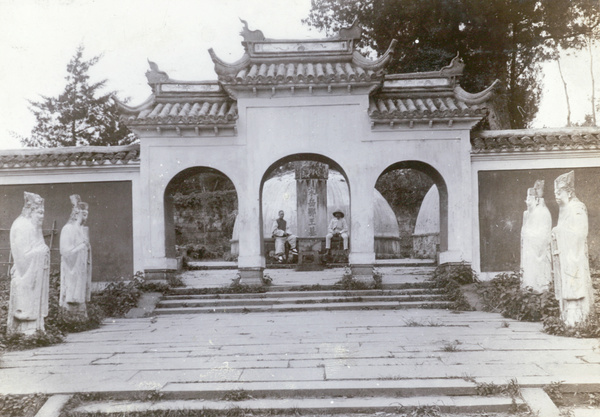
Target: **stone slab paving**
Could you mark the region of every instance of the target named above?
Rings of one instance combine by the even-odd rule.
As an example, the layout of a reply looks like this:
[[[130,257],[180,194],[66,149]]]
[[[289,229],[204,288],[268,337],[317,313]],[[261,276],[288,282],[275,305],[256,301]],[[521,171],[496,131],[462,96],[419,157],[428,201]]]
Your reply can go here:
[[[0,394],[44,393],[55,394],[102,391],[112,392],[156,389],[168,392],[197,392],[257,387],[308,389],[312,385],[325,384],[332,389],[375,389],[377,385],[406,383],[415,386],[451,381],[458,386],[474,382],[491,382],[503,384],[514,378],[522,385],[538,386],[555,382],[592,384],[597,390],[600,385],[600,345],[598,339],[574,339],[541,334],[539,324],[515,322],[490,313],[474,312],[455,313],[441,310],[395,310],[378,311],[278,313],[228,314],[166,316],[110,320],[97,330],[69,335],[65,344],[17,352],[6,352],[0,359]]]
[[[274,289],[278,287],[287,287],[307,285],[332,285],[341,280],[345,272],[345,268],[329,268],[317,273],[310,271],[297,271],[293,269],[272,269],[266,268],[263,273],[271,278]],[[182,272],[179,276],[188,288],[216,288],[229,286],[239,273],[236,269],[224,269],[222,270],[194,270]],[[384,285],[415,283],[426,281],[435,268],[419,266],[404,266],[400,267],[388,266],[376,267],[382,275],[382,280]]]
[[[521,391],[521,395],[525,401],[529,404],[532,412],[544,417],[560,417],[560,411],[542,388],[523,388]]]

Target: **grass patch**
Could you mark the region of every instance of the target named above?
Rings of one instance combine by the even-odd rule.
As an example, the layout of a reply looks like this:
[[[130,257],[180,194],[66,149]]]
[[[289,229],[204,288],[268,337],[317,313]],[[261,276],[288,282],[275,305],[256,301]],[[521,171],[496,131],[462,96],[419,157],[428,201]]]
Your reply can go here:
[[[4,417],[34,417],[46,401],[48,396],[44,394],[32,394],[30,395],[6,395],[0,396],[0,415]]]
[[[442,351],[447,352],[456,352],[461,350],[458,346],[462,344],[459,340],[455,340],[451,342],[444,342],[444,344],[442,348]]]

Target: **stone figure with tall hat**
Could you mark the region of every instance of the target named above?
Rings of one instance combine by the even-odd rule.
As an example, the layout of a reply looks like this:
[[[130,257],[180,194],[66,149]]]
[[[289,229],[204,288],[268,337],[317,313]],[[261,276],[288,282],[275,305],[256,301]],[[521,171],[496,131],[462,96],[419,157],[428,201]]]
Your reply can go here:
[[[86,300],[88,303],[91,299],[92,279],[92,253],[89,235],[89,228],[87,224],[88,217],[89,213],[89,207],[88,203],[84,202],[79,202],[78,206],[81,212],[81,219],[80,223],[81,229],[84,239],[87,243],[87,257],[86,280]]]
[[[62,229],[60,236],[61,270],[61,279],[59,305],[71,314],[76,315],[86,316],[86,304],[88,288],[88,264],[89,242],[83,231],[82,226],[83,213],[80,196],[75,194],[70,196],[72,206],[72,210],[68,221]]]
[[[24,197],[25,202],[21,214],[13,223],[10,230],[10,245],[13,263],[11,270],[10,296],[8,314],[7,333],[33,334],[37,331],[45,331],[44,324],[44,319],[48,314],[48,305],[50,262],[50,250],[44,241],[42,227],[44,216],[44,199],[37,194],[25,192]]]
[[[594,302],[593,290],[589,266],[587,239],[588,231],[588,218],[586,206],[575,196],[574,179],[574,170],[557,177],[554,183],[555,195],[559,208],[559,216],[557,226],[552,229],[551,239],[552,245],[553,274],[556,296],[559,302],[561,311],[561,317],[565,324],[572,326],[585,321],[593,309]]]
[[[552,279],[552,271],[550,245],[550,240],[552,225],[552,220],[550,212],[545,203],[543,196],[544,180],[537,180],[533,188],[528,188],[526,202],[527,208],[524,212],[523,217],[523,223],[521,231],[521,256],[522,288],[530,287],[535,291],[540,292],[547,290]]]

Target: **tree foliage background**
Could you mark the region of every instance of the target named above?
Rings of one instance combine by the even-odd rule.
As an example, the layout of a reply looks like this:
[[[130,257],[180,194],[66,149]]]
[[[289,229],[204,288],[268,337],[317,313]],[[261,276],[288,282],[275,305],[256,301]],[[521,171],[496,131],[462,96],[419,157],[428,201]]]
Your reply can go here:
[[[66,86],[63,92],[56,97],[50,97],[42,96],[42,101],[30,101],[30,109],[36,118],[36,122],[29,137],[19,138],[24,146],[35,147],[90,146],[125,145],[133,142],[137,139],[132,132],[120,121],[116,103],[111,98],[113,92],[102,92],[107,80],[92,83],[88,73],[91,67],[96,64],[101,57],[96,56],[88,60],[83,59],[84,47],[80,45],[67,66]]]
[[[541,90],[540,66],[543,61],[557,56],[559,48],[582,48],[589,37],[598,37],[597,28],[600,22],[600,2],[596,0],[312,0],[312,9],[304,22],[334,35],[340,27],[349,26],[356,17],[363,27],[362,48],[383,54],[393,38],[398,40],[394,58],[388,69],[391,73],[438,70],[449,63],[458,51],[467,65],[461,83],[467,91],[478,92],[489,86],[497,77],[502,83],[499,95],[499,103],[506,113],[506,128],[525,128],[537,114]]]

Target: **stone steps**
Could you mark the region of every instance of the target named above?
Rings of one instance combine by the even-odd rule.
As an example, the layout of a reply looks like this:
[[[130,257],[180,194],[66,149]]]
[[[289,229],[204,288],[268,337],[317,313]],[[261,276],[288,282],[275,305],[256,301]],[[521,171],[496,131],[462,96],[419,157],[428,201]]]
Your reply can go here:
[[[329,310],[350,310],[371,309],[375,310],[421,308],[440,308],[445,309],[450,307],[450,303],[445,301],[439,290],[431,287],[431,282],[423,282],[399,284],[402,288],[388,288],[379,290],[351,290],[345,291],[337,289],[331,290],[305,291],[287,291],[283,289],[261,293],[221,294],[195,294],[203,289],[177,289],[170,294],[163,297],[156,307],[155,313],[160,315],[171,314],[232,313],[267,312],[277,311],[290,312]]]
[[[329,380],[260,382],[172,383],[163,388],[159,399],[155,401],[140,401],[135,398],[146,398],[142,393],[98,393],[99,400],[78,405],[73,411],[84,414],[89,413],[105,414],[124,412],[136,412],[141,413],[162,410],[204,410],[225,411],[237,409],[258,413],[281,412],[307,414],[340,414],[351,415],[360,413],[407,412],[419,409],[425,416],[428,409],[446,413],[496,413],[513,411],[516,406],[524,409],[525,403],[521,398],[498,395],[481,396],[477,394],[477,383],[455,378],[435,379],[363,380],[333,381]]]
[[[441,290],[424,286],[423,288],[409,288],[376,290],[351,290],[347,291],[337,290],[309,291],[281,291],[277,292],[276,296],[281,299],[286,298],[345,297],[391,296],[416,296],[424,294],[440,294]],[[222,300],[233,299],[261,299],[266,298],[272,295],[272,291],[260,293],[222,294],[200,294],[186,293],[186,288],[182,289],[173,289],[171,293],[163,297],[163,300],[182,300],[187,299],[191,300],[204,299],[218,299]]]
[[[114,401],[89,403],[76,407],[73,411],[80,413],[109,414],[132,412],[142,413],[161,410],[229,411],[233,409],[246,410],[252,412],[277,413],[285,412],[294,413],[337,414],[342,413],[349,415],[360,413],[403,412],[408,412],[412,410],[422,410],[425,414],[427,409],[434,410],[444,413],[484,413],[507,412],[513,409],[515,405],[524,405],[523,400],[499,396],[429,396],[400,398],[394,397],[367,397],[306,398],[289,400],[289,398],[253,398],[239,401],[181,400],[164,400],[153,402]]]

